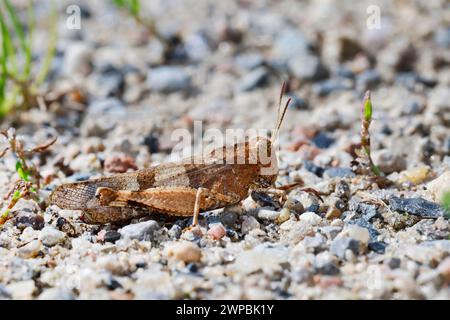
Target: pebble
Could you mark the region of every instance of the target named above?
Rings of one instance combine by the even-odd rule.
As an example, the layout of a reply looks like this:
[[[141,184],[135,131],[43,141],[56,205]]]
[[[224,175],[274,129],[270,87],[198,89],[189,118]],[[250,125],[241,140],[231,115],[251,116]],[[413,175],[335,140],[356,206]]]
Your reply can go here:
[[[267,209],[261,209],[257,211],[257,216],[259,219],[266,220],[274,221],[278,219],[280,215],[280,213],[281,212]]]
[[[368,245],[370,238],[369,232],[366,228],[358,226],[359,225],[347,225],[343,230],[338,236],[339,237],[348,237],[352,239],[357,240],[361,245],[366,246]]]
[[[44,289],[40,295],[39,294],[38,300],[73,300],[74,298],[73,294],[68,290],[67,289],[59,288],[47,288],[45,289]]]
[[[240,92],[250,91],[263,86],[267,83],[268,77],[268,72],[266,68],[264,67],[260,67],[256,69],[247,74],[241,79],[239,81],[236,86],[236,90]]]
[[[343,178],[347,177],[348,178],[352,178],[356,176],[354,172],[349,168],[337,167],[331,167],[333,168],[329,168],[324,171],[324,177],[328,179],[335,177],[339,177]]]
[[[264,62],[264,58],[263,55],[257,52],[248,52],[238,55],[235,59],[235,63],[240,67],[244,69],[251,70],[261,66]]]
[[[315,94],[319,96],[326,96],[334,92],[339,91],[348,90],[352,89],[353,85],[352,86],[352,81],[340,79],[328,79],[323,81],[322,81],[313,85],[312,89]]]
[[[370,237],[370,241],[373,242],[377,241],[377,236],[378,238],[379,233],[375,227],[367,220],[364,218],[357,218],[359,219],[351,220],[348,223],[352,225],[354,225],[353,224],[366,229],[369,233]]]
[[[415,185],[418,185],[422,183],[426,180],[427,180],[429,176],[430,168],[427,166],[420,166],[418,167],[412,168],[401,172],[399,177],[396,182],[400,184],[407,183]]]
[[[312,139],[311,142],[317,147],[321,149],[325,149],[330,147],[335,141],[336,140],[332,138],[325,133],[321,132]]]
[[[50,247],[61,243],[65,240],[66,236],[67,235],[63,232],[58,230],[50,226],[45,226],[41,231],[39,237],[43,244]]]
[[[404,156],[398,154],[394,154],[392,151],[384,149],[385,150],[381,150],[373,152],[373,160],[382,172],[389,174],[393,172],[399,172],[406,169],[407,165],[406,160]]]
[[[150,69],[147,75],[147,83],[151,90],[158,92],[166,93],[170,93],[178,91],[184,91],[190,88],[191,84],[191,79],[189,75],[185,72],[183,68],[174,66],[163,66]]]
[[[302,203],[296,199],[292,198],[288,198],[285,203],[284,206],[286,208],[290,211],[291,211],[297,214],[302,214],[305,210],[305,209]]]
[[[44,227],[45,223],[43,216],[39,214],[35,214],[31,213],[21,212],[16,217],[14,221],[14,225],[19,229],[22,230],[26,228],[27,227],[31,227],[35,230],[40,230]]]
[[[107,172],[114,173],[124,173],[128,171],[128,170],[132,170],[133,171],[138,169],[138,168],[133,157],[123,154],[114,154],[112,155],[107,155],[105,158],[104,167]]]
[[[37,240],[33,240],[31,241],[25,245],[19,248],[17,252],[19,257],[26,259],[35,258],[39,253],[41,249],[41,241]]]
[[[313,212],[308,212],[310,211],[306,212],[305,212],[299,216],[299,218],[300,220],[308,223],[311,225],[318,225],[322,222],[322,218],[320,216]]]
[[[435,42],[439,44],[441,47],[446,48],[450,48],[450,27],[442,27],[444,28],[439,28],[439,29],[435,31],[434,38]]]
[[[141,241],[153,241],[155,231],[159,229],[159,225],[156,221],[152,220],[148,220],[148,221],[132,224],[126,226],[120,229],[119,232],[122,238],[135,239]]]
[[[448,257],[440,263],[437,269],[438,269],[439,272],[444,278],[447,282],[450,282],[450,257]]]
[[[381,81],[381,77],[379,73],[377,71],[373,70],[367,70],[357,76],[356,81],[358,90],[363,91],[370,89],[374,89],[377,85],[379,85]]]
[[[260,223],[252,216],[243,216],[243,220],[241,226],[241,230],[242,234],[248,234],[251,230],[256,229],[260,229]]]
[[[27,280],[25,281],[20,281],[10,284],[6,287],[8,291],[14,300],[28,300],[32,299],[34,294],[36,290],[36,288],[35,284],[33,280]]]
[[[330,252],[335,255],[341,259],[347,258],[346,257],[346,251],[348,250],[352,251],[354,255],[358,255],[359,251],[360,243],[356,240],[349,237],[337,237],[331,244],[330,248]]]
[[[75,75],[85,76],[90,73],[92,67],[91,62],[93,51],[92,47],[90,45],[83,42],[74,42],[76,43],[69,44],[65,51],[65,53],[62,70],[65,75],[69,77]]]
[[[112,230],[107,230],[104,236],[104,241],[107,242],[114,243],[121,238],[121,234],[119,232]]]
[[[182,228],[178,225],[174,224],[169,230],[168,233],[171,239],[177,239],[181,236],[182,232]]]
[[[315,165],[312,161],[306,160],[303,163],[304,168],[308,171],[313,173],[317,176],[321,178],[323,174],[325,169],[319,166]]]
[[[329,74],[328,70],[324,66],[320,60],[320,58],[311,54],[303,55],[291,58],[288,63],[289,70],[290,70],[294,77],[300,80],[309,81],[315,81],[320,80],[326,78]]]
[[[259,271],[263,271],[265,273],[270,275],[278,271],[282,271],[282,264],[287,262],[288,257],[286,248],[282,246],[270,247],[261,244],[250,250],[246,250],[242,251],[237,255],[236,260],[232,266],[232,269],[236,272],[246,275]]]
[[[444,210],[439,204],[426,200],[422,198],[406,198],[392,197],[389,201],[390,206],[391,210],[395,211],[404,212],[423,218],[432,218],[436,219],[444,215]]]
[[[450,171],[447,171],[443,173],[438,177],[427,184],[427,189],[430,193],[435,201],[440,202],[442,201],[445,194],[450,192]]]
[[[342,228],[338,226],[324,226],[326,227],[322,227],[318,230],[323,234],[326,235],[329,240],[333,240],[342,230]]]
[[[226,230],[222,224],[220,223],[214,223],[210,228],[207,233],[213,240],[219,240],[225,236],[226,234]]]
[[[330,207],[329,207],[326,213],[326,218],[329,219],[333,219],[338,218],[342,215],[342,211],[339,209],[333,206],[332,206]]]
[[[202,254],[200,248],[196,245],[190,242],[183,241],[181,242],[176,242],[168,245],[167,250],[167,254],[169,257],[173,257],[178,260],[180,260],[186,263],[192,263],[201,261]]]
[[[280,224],[290,219],[290,213],[289,209],[285,208],[284,208],[282,209],[281,209],[279,217],[274,221],[278,224]]]
[[[368,244],[368,246],[369,250],[373,251],[379,254],[384,254],[386,249],[386,244],[383,242],[372,242]]]

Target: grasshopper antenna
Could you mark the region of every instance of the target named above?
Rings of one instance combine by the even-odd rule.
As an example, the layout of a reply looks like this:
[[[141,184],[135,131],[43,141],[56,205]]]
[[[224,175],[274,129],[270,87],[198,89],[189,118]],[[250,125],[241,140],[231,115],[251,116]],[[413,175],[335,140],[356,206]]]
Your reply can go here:
[[[272,142],[274,142],[277,138],[279,131],[288,107],[291,101],[291,98],[288,99],[284,107],[282,109],[282,99],[284,95],[286,87],[286,82],[283,82],[281,89],[280,95],[279,96],[278,109],[277,116],[277,120],[273,137]]]

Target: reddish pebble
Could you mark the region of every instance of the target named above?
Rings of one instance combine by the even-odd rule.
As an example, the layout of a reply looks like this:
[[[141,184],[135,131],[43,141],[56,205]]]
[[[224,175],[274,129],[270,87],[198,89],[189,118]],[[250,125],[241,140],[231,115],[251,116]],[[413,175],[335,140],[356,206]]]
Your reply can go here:
[[[309,145],[304,145],[300,147],[298,151],[300,155],[300,157],[306,160],[313,160],[316,156],[320,154],[321,150],[316,147]]]
[[[122,173],[126,172],[130,169],[136,170],[138,169],[133,158],[131,156],[125,155],[112,155],[114,156],[106,157],[104,167],[107,172],[116,173]]]
[[[222,238],[226,235],[226,231],[222,224],[218,223],[219,224],[214,224],[207,232],[210,237],[215,240],[218,240]]]
[[[105,240],[106,230],[102,229],[102,230],[98,232],[97,236],[97,240],[101,242],[104,242]]]

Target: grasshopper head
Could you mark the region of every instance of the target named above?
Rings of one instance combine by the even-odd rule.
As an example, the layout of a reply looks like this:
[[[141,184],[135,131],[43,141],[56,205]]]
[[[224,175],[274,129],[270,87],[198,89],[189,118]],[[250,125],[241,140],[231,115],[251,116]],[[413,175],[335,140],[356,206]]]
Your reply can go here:
[[[276,179],[278,174],[278,162],[274,146],[271,140],[267,138],[263,137],[257,137],[249,141],[250,158],[255,159],[259,169],[259,174],[255,181],[256,187],[266,188],[274,185]]]

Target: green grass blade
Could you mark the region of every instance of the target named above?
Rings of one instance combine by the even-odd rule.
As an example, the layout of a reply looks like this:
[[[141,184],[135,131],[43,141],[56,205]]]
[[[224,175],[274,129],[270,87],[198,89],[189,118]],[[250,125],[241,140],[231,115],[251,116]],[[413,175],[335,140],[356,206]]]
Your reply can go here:
[[[11,21],[18,38],[20,46],[22,50],[25,57],[25,62],[23,72],[23,79],[27,79],[29,77],[31,70],[32,55],[31,50],[31,45],[29,41],[27,41],[23,27],[16,13],[14,8],[9,0],[4,0],[5,5],[9,14]]]

